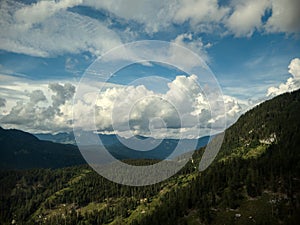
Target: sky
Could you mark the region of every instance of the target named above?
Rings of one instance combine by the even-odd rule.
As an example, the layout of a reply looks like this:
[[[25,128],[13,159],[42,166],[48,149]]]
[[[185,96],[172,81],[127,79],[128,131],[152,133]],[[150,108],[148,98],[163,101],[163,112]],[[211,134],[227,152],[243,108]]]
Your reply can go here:
[[[70,132],[75,125],[84,130],[96,130],[101,133],[117,133],[124,136],[137,135],[176,138],[180,137],[193,138],[219,132],[233,123],[243,113],[263,101],[283,93],[292,91],[300,88],[300,0],[180,0],[168,1],[154,0],[102,1],[81,0],[31,1],[1,0],[0,8],[0,126],[6,128],[15,128],[34,133],[47,133]],[[169,45],[165,48],[152,47],[143,49],[130,49],[128,44],[144,40],[161,41]],[[111,65],[115,65],[128,56],[133,63],[112,73],[108,80],[102,80],[98,77]],[[179,47],[190,50],[202,60],[202,70],[195,70],[196,66],[191,59],[192,55]],[[136,60],[139,54],[150,55],[152,60],[140,62]],[[111,57],[104,67],[101,61],[109,52]],[[91,74],[90,67],[95,69],[93,79],[84,79]],[[214,80],[214,87],[205,83],[206,79]],[[217,101],[222,92],[222,102]]]

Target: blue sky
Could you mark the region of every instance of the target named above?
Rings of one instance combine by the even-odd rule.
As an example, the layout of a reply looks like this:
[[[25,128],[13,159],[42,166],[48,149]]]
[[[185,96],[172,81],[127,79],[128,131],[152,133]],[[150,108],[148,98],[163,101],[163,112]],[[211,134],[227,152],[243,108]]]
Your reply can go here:
[[[120,45],[141,40],[159,40],[177,44],[193,51],[205,61],[215,76],[225,97],[228,125],[236,120],[239,115],[259,102],[281,93],[299,88],[300,46],[300,16],[298,12],[300,5],[299,0],[219,0],[147,1],[136,0],[124,1],[119,0],[111,1],[70,0],[52,1],[23,1],[3,0],[0,5],[0,126],[8,128],[14,127],[32,132],[52,132],[67,131],[71,129],[70,107],[74,93],[72,88],[65,84],[69,83],[76,88],[84,72],[95,60],[106,52]],[[110,88],[124,88],[137,79],[149,76],[163,77],[151,85],[150,79],[143,79],[145,91],[133,89],[142,96],[152,90],[162,94],[172,90],[172,84],[190,84],[188,79],[190,75],[174,67],[152,62],[150,66],[137,63],[122,69],[109,80]],[[98,126],[104,130],[111,130],[111,123],[100,120]],[[44,117],[49,107],[54,110],[46,123]],[[206,111],[193,108],[187,114],[194,115],[197,110],[201,115]],[[197,94],[192,105],[200,98]],[[210,123],[217,121],[213,118],[208,119]],[[177,77],[184,74],[186,80]],[[101,96],[103,101],[100,105],[108,100]],[[143,83],[135,82],[136,86]],[[140,117],[141,122],[146,118]],[[145,108],[140,113],[145,113]],[[137,130],[142,129],[138,125]]]

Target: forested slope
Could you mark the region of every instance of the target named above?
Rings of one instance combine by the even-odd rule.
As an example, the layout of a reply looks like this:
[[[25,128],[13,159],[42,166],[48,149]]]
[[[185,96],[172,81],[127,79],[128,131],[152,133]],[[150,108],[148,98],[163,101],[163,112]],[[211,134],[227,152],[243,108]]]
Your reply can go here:
[[[65,167],[75,165],[86,164],[77,147],[73,145],[65,145],[48,141],[44,141],[40,140],[33,135],[29,133],[20,130],[12,129],[4,129],[0,127],[0,169],[18,169],[41,168],[54,168]]]

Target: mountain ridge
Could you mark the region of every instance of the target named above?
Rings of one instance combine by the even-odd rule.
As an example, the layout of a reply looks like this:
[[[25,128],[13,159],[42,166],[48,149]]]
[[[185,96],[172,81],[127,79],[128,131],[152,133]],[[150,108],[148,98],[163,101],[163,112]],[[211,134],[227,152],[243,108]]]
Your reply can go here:
[[[17,169],[40,168],[54,168],[71,166],[86,163],[79,151],[77,146],[72,144],[65,144],[54,142],[52,141],[52,137],[45,140],[40,140],[38,135],[34,135],[17,129],[4,129],[0,127],[0,144],[2,148],[0,152],[1,159],[0,164],[0,168],[5,169]],[[197,141],[196,148],[204,147],[211,138],[207,136],[197,139],[190,140],[188,139],[179,140],[175,139],[165,139],[161,140],[150,138],[148,138],[148,141],[160,142],[158,146],[148,151],[138,151],[125,146],[122,142],[125,141],[135,145],[134,139],[126,139],[113,135],[101,135],[100,137],[103,144],[109,153],[119,160],[142,159],[149,159],[162,160],[168,157],[176,147],[179,142],[187,142],[186,146],[191,142]],[[98,154],[99,147],[96,145],[90,145],[92,146],[87,146],[91,152],[94,152]],[[188,151],[192,151],[195,149],[180,149],[177,155],[183,154]],[[65,138],[71,136],[68,134],[59,134],[59,137],[63,136]],[[135,144],[139,147],[138,143]]]
[[[76,146],[70,145],[64,145],[47,141],[42,141],[33,135],[29,133],[20,130],[12,129],[7,130],[0,127],[0,143],[1,147],[0,154],[1,159],[0,164],[0,169],[8,169],[41,168],[54,168],[70,166],[75,165],[85,164],[85,162],[81,155]]]

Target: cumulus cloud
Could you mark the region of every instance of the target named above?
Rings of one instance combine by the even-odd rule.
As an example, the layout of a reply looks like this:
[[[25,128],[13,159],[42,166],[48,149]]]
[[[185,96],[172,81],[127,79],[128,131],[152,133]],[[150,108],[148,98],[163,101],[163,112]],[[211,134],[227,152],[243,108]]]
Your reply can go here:
[[[253,105],[249,105],[249,102],[244,102],[234,97],[226,95],[223,96],[226,108],[227,118],[227,124],[231,124],[235,122],[238,117],[252,106]]]
[[[172,26],[174,24],[182,24],[187,22],[194,29],[198,31],[208,31],[213,32],[213,30],[208,28],[210,23],[220,23],[222,19],[227,13],[230,7],[220,6],[217,0],[203,0],[199,1],[195,0],[186,0],[164,1],[156,0],[152,1],[144,0],[131,0],[125,2],[121,0],[113,1],[83,1],[83,4],[99,9],[106,10],[119,17],[129,22],[131,21],[135,21],[144,26],[146,32],[150,34],[161,31]]]
[[[6,99],[2,98],[0,98],[0,108],[3,107],[7,106],[6,105]]]
[[[289,73],[293,75],[292,76],[295,78],[293,79],[300,79],[300,59],[298,58],[294,58],[291,62],[288,68],[289,68]]]
[[[239,1],[234,4],[234,10],[232,14],[231,14],[225,24],[229,29],[231,31],[236,35],[234,36],[251,36],[255,29],[259,29],[262,25],[261,17],[264,15],[265,11],[269,6],[270,1],[268,0],[248,0],[246,1]]]
[[[272,87],[268,88],[267,95],[267,96],[271,96],[271,97],[279,95],[286,92],[290,92],[296,90],[300,88],[300,59],[298,58],[294,58],[290,63],[288,67],[289,71],[289,73],[293,76],[289,78],[288,78],[286,82],[285,83],[281,83],[278,87]]]
[[[75,91],[75,87],[71,84],[68,83],[64,84],[54,83],[49,85],[49,90],[47,94],[50,98],[50,99],[46,97],[44,91],[37,89],[29,92],[28,90],[24,91],[24,95],[27,99],[17,101],[17,103],[10,109],[8,113],[0,117],[0,123],[5,126],[18,128],[34,132],[40,132],[44,131],[57,132],[61,130],[70,130],[71,126],[70,122],[71,118],[66,118],[64,114],[62,113],[60,108],[65,104],[71,104],[71,100],[73,96]]]
[[[232,13],[227,15],[227,19],[224,20],[225,25],[229,30],[232,33],[236,36],[251,36],[255,30],[264,31],[270,33],[282,32],[289,33],[298,33],[300,30],[300,22],[299,24],[300,17],[299,10],[300,6],[300,2],[297,0],[289,0],[285,1],[279,0],[236,0],[232,0],[231,3]],[[263,15],[270,13],[269,18],[266,18],[266,21],[263,21]]]
[[[53,91],[55,94],[51,96],[52,102],[52,108],[58,112],[59,114],[60,112],[59,106],[63,105],[66,101],[71,99],[73,96],[75,92],[75,86],[69,83],[67,83],[64,85],[62,85],[58,83],[53,83],[49,84],[49,89]]]
[[[192,31],[197,32],[216,32],[216,29],[222,33],[222,27],[225,25],[229,32],[237,36],[251,36],[255,30],[264,30],[268,32],[283,32],[292,33],[299,32],[300,27],[299,22],[299,12],[300,4],[298,0],[289,0],[285,1],[279,0],[232,0],[227,4],[221,4],[216,0],[184,0],[168,2],[156,0],[150,2],[146,0],[139,0],[123,1],[119,0],[114,2],[108,1],[84,1],[83,4],[99,9],[103,9],[112,13],[116,16],[124,19],[128,21],[136,21],[144,26],[147,33],[154,33],[170,27],[174,24],[181,24],[185,23],[189,24]],[[272,12],[270,17],[265,21],[262,19],[266,12]]]
[[[265,26],[266,30],[269,32],[279,32],[296,33],[300,31],[300,15],[299,11],[300,7],[300,1],[296,0],[284,0],[286,1],[278,0],[273,0],[271,1],[272,5],[272,15],[268,20]]]
[[[75,93],[75,86],[69,83],[52,83],[47,86],[43,85],[36,85],[23,92],[23,99],[16,102],[10,109],[6,107],[7,113],[0,116],[0,125],[9,128],[13,127],[31,132],[52,132],[52,133],[72,130],[73,126],[73,112],[75,109],[81,123],[75,125],[84,130],[91,130],[95,121],[96,127],[100,132],[107,133],[117,133],[123,136],[135,134],[152,136],[158,138],[169,137],[176,138],[183,137],[194,138],[204,135],[209,135],[211,124],[216,124],[226,117],[228,121],[233,121],[239,116],[242,111],[238,100],[228,96],[225,98],[226,114],[222,114],[222,110],[212,115],[211,108],[217,109],[223,105],[213,105],[218,102],[208,103],[207,96],[198,85],[197,77],[195,75],[185,76],[176,76],[178,77],[168,83],[168,89],[163,93],[157,93],[148,89],[143,85],[131,86],[111,85],[107,84],[106,88],[99,94],[99,86],[92,84],[84,88],[85,90],[83,99],[73,104],[73,97]],[[38,86],[43,87],[39,89]]]
[[[175,12],[174,20],[179,23],[183,23],[184,22],[189,21],[194,25],[199,24],[197,23],[212,22],[218,22],[228,13],[229,9],[228,7],[220,7],[217,0],[204,0],[200,1],[194,0],[182,0],[184,1],[179,1],[179,5],[180,5],[179,9]]]
[[[196,53],[206,62],[210,61],[207,53],[206,48],[210,47],[210,43],[209,43],[206,45],[203,43],[200,37],[196,38],[195,39],[191,33],[184,33],[179,35],[171,42],[184,47],[187,48]],[[193,61],[188,58],[184,57],[178,53],[176,53],[180,59],[177,59],[181,61],[183,60],[187,61],[187,65],[189,60],[190,61]]]
[[[36,103],[42,102],[47,100],[44,94],[41,90],[36,90],[32,91],[32,92],[28,94],[29,98],[29,102],[33,104],[38,104]]]
[[[95,119],[97,130],[104,133],[113,132],[127,136],[131,134],[137,134],[156,137],[157,138],[167,137],[178,138],[182,135],[184,137],[195,138],[201,135],[208,135],[213,123],[221,123],[222,119],[224,120],[226,116],[232,121],[231,117],[236,119],[241,112],[235,105],[236,101],[230,100],[226,101],[228,113],[223,115],[221,109],[222,105],[212,105],[218,102],[209,102],[206,96],[200,88],[195,74],[188,76],[178,76],[172,81],[168,83],[168,90],[164,93],[156,93],[147,89],[144,85],[135,86],[119,87],[109,88],[99,94],[96,103],[96,110],[90,107],[95,101],[95,95],[86,93],[82,99],[75,103],[74,108],[76,112],[78,120],[75,125],[83,129],[88,129],[93,126],[94,121],[90,119],[95,115]],[[211,108],[220,110],[214,114],[211,113]]]

